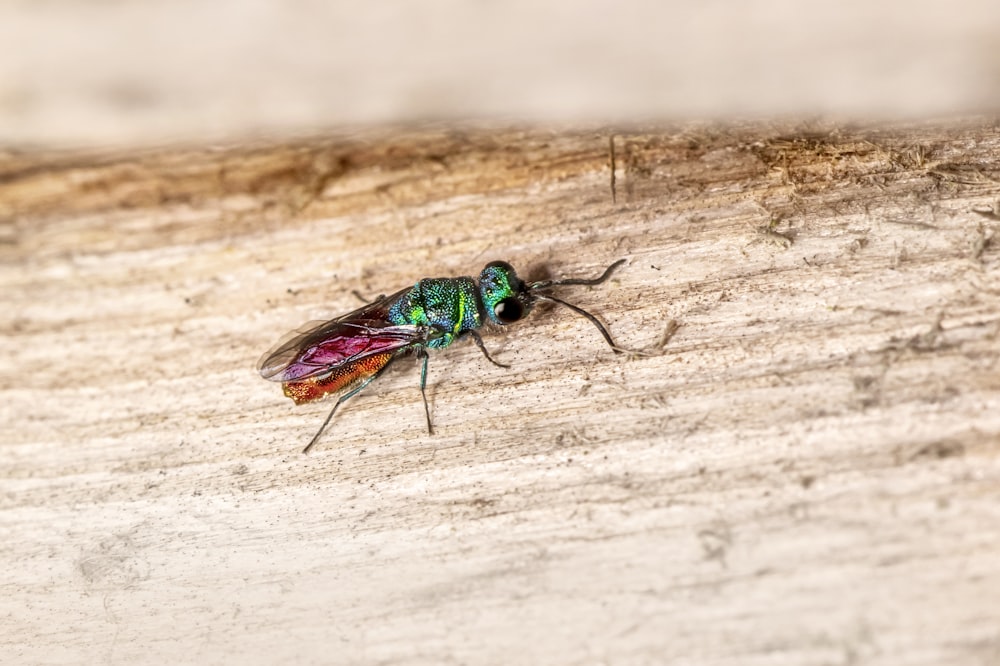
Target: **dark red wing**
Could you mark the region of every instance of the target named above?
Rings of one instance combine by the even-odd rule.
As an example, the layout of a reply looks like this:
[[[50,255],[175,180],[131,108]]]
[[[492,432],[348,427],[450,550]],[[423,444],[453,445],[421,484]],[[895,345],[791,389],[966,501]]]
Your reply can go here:
[[[397,351],[426,340],[426,329],[413,325],[396,325],[388,321],[388,308],[406,289],[335,319],[323,322],[312,322],[285,337],[258,361],[258,372],[266,379],[281,382],[296,381],[322,374],[347,364],[356,362],[373,355]]]

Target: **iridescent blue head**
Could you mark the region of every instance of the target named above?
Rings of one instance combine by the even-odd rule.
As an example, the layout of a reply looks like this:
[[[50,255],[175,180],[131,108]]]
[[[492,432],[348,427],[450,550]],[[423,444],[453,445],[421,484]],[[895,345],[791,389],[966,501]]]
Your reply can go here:
[[[605,282],[617,268],[624,264],[626,260],[620,259],[607,268],[600,277],[588,279],[574,278],[568,279],[539,281],[527,284],[519,278],[511,265],[502,261],[491,262],[481,272],[479,278],[479,295],[487,317],[493,324],[504,325],[518,321],[527,315],[536,301],[542,300],[556,303],[573,311],[589,320],[599,331],[612,349],[619,352],[624,350],[617,346],[603,324],[592,314],[551,294],[550,289],[568,286],[594,286]]]
[[[488,318],[493,324],[504,325],[521,320],[530,310],[534,300],[527,285],[519,278],[511,265],[502,261],[495,261],[488,264],[481,272],[479,278],[479,294]]]

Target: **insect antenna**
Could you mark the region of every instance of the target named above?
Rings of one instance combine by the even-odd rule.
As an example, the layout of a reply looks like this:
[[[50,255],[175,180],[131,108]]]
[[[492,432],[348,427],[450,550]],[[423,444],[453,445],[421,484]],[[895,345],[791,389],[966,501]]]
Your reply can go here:
[[[626,259],[623,258],[615,262],[608,267],[600,277],[591,279],[584,279],[576,278],[559,280],[537,281],[528,286],[530,291],[542,290],[557,286],[568,286],[572,285],[587,286],[599,285],[607,280],[615,270],[625,263]]]
[[[610,265],[600,277],[589,279],[575,278],[559,280],[540,281],[532,283],[528,288],[532,293],[532,297],[542,300],[553,302],[561,305],[588,319],[598,330],[615,353],[626,353],[647,355],[645,352],[624,348],[617,345],[606,328],[594,315],[579,307],[547,293],[534,293],[538,291],[543,291],[554,287],[579,285],[580,286],[591,286],[598,285],[608,280],[613,272],[625,263],[627,259],[623,258]]]
[[[553,296],[546,294],[538,294],[534,296],[540,300],[550,301],[561,305],[577,313],[586,318],[595,325],[609,345],[616,353],[624,352],[630,351],[618,347],[614,342],[611,336],[604,326],[595,316],[579,307]]]
[[[555,287],[564,286],[589,286],[598,285],[606,281],[616,269],[625,263],[626,259],[620,259],[609,266],[600,277],[590,279],[576,278],[557,280],[552,280],[533,282],[528,289],[533,292],[545,290]],[[612,349],[617,353],[624,351],[615,344],[610,334],[604,326],[595,316],[579,307],[546,293],[532,293],[534,297],[559,304],[573,311],[589,320],[596,327]]]

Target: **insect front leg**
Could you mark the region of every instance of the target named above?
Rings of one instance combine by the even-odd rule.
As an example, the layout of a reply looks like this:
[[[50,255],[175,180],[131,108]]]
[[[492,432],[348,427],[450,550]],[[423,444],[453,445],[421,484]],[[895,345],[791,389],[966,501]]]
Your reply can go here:
[[[474,330],[469,330],[468,332],[473,338],[476,344],[488,360],[495,365],[502,368],[510,368],[510,365],[501,363],[496,361],[490,356],[480,335]]]

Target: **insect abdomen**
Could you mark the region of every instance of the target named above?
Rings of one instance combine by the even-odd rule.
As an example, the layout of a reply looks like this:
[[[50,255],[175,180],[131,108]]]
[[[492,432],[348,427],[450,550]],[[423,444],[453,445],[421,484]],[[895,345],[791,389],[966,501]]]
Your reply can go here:
[[[318,400],[332,393],[338,393],[358,384],[379,371],[391,360],[393,353],[384,353],[369,356],[355,362],[346,364],[334,369],[328,374],[311,377],[301,380],[284,382],[282,386],[284,394],[293,400],[295,404],[301,404]]]

